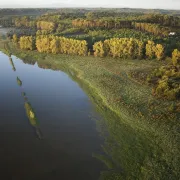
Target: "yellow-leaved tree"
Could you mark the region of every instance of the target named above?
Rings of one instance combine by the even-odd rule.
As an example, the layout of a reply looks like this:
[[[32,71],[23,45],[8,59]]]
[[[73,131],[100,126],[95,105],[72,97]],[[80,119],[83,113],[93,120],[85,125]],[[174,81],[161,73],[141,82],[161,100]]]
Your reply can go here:
[[[22,49],[29,50],[34,50],[35,46],[35,41],[33,37],[31,36],[21,36],[20,39],[19,43],[20,45],[21,50]]]
[[[163,45],[159,44],[157,44],[155,50],[155,55],[158,60],[162,60],[164,57],[164,49]]]
[[[14,34],[13,37],[13,42],[17,44],[18,42],[18,38],[16,34]]]
[[[174,66],[177,66],[175,65],[180,64],[180,51],[177,49],[175,49],[172,53],[172,61]]]
[[[149,40],[146,45],[146,54],[147,58],[151,59],[155,58],[155,47],[156,49],[155,44],[154,42]]]

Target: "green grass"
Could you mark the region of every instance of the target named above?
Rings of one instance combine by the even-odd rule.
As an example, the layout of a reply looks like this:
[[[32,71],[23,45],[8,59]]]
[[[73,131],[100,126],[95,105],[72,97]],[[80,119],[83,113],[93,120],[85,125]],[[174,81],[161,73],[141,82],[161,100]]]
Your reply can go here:
[[[161,66],[163,63],[155,60],[127,60],[108,58],[83,57],[64,55],[43,54],[33,51],[22,51],[9,44],[9,51],[18,57],[23,59],[24,62],[29,62],[33,63],[37,61],[39,67],[47,69],[62,70],[69,74],[71,78],[77,81],[79,84],[89,96],[99,109],[100,113],[104,118],[104,123],[108,132],[110,135],[108,139],[106,138],[104,150],[111,158],[113,163],[111,163],[116,165],[112,172],[104,173],[108,180],[113,179],[138,179],[168,179],[179,179],[180,166],[179,161],[180,157],[179,150],[179,130],[180,125],[179,120],[180,116],[178,106],[179,108],[179,101],[171,101],[163,99],[158,99],[151,94],[152,87],[148,86],[145,81],[147,74],[154,69]],[[123,173],[117,173],[119,164],[122,165]],[[0,44],[0,48],[5,47]],[[172,109],[172,103],[175,108]]]

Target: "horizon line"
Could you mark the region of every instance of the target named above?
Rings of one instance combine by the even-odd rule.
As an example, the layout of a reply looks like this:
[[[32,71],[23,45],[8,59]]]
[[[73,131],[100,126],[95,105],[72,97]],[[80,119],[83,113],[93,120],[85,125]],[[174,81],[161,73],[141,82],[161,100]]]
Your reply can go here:
[[[89,8],[89,9],[93,8],[97,9],[100,8],[109,9],[107,8],[114,9],[136,9],[151,10],[174,10],[172,11],[180,10],[180,9],[174,9],[170,8],[172,9],[164,8],[148,8],[138,7],[140,8],[136,7],[119,7],[109,6],[111,7],[103,6],[105,7],[101,6],[93,6],[93,5],[89,7],[87,6],[76,6],[72,7],[74,6],[68,7],[69,6],[65,7],[67,6],[59,7],[47,7],[49,6],[39,7],[40,6],[36,7],[1,7],[0,5],[0,9],[59,9],[66,8],[70,9],[75,8],[87,8],[85,9]],[[20,6],[22,6],[21,4]]]

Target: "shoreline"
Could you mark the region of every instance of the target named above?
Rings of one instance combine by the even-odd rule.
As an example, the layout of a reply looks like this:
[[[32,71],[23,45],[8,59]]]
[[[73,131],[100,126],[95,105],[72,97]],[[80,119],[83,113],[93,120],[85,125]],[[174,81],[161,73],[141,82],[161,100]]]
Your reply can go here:
[[[149,99],[148,101],[155,101],[155,103],[159,104],[158,101],[161,101],[161,103],[171,103],[175,101],[164,100],[158,99],[152,96],[151,91],[151,87],[146,84],[141,83],[130,77],[129,71],[135,67],[139,70],[138,66],[142,63],[145,68],[149,68],[153,69],[159,65],[160,66],[159,62],[155,60],[150,61],[146,60],[120,60],[111,58],[107,58],[75,56],[60,54],[55,55],[51,54],[44,53],[40,53],[36,51],[24,51],[17,48],[11,43],[8,44],[11,54],[19,56],[23,59],[33,59],[39,63],[43,63],[48,65],[52,68],[56,70],[60,70],[63,68],[67,70],[73,71],[76,75],[77,79],[84,83],[89,88],[101,99],[102,103],[119,116],[123,115],[122,111],[119,109],[123,108],[123,113],[124,111],[123,105],[127,109],[128,106],[129,110],[125,110],[127,111],[127,116],[123,117],[129,117],[129,112],[133,113],[133,120],[135,116],[141,124],[145,119],[150,119],[154,118],[145,113],[149,112],[143,107],[136,109],[130,109],[132,105],[130,101],[125,102],[120,96],[124,93],[118,90],[120,94],[115,94],[116,89],[111,90],[113,91],[112,98],[109,94],[111,93],[106,89],[101,89],[104,87],[98,87],[94,79],[87,78],[88,74],[92,76],[97,76],[97,78],[102,75],[111,77],[111,80],[115,79],[118,81],[127,81],[122,83],[125,83],[128,87],[132,82],[132,85],[138,88],[134,90],[132,88],[128,89],[128,93],[131,95],[129,91],[133,90],[133,92],[142,93],[140,94],[143,98],[146,94]],[[124,71],[125,72],[117,72],[117,69],[112,69],[116,67],[111,63],[116,63],[120,68],[121,62],[124,66],[128,66],[128,72]],[[113,88],[114,82],[107,81],[109,82],[103,85],[107,86],[110,90]],[[121,84],[117,84],[117,88],[121,87],[123,91],[124,90]],[[147,100],[143,99],[142,103],[146,104]],[[113,62],[108,64],[107,60],[112,60]],[[111,67],[107,67],[109,64],[113,66],[111,71]],[[135,104],[141,106],[140,101]],[[140,111],[138,115],[136,113],[142,108],[142,112]],[[108,83],[112,83],[110,88]],[[82,69],[83,66],[88,69]],[[69,58],[74,62],[70,62]],[[87,63],[91,60],[90,64]],[[147,65],[143,64],[147,62]]]

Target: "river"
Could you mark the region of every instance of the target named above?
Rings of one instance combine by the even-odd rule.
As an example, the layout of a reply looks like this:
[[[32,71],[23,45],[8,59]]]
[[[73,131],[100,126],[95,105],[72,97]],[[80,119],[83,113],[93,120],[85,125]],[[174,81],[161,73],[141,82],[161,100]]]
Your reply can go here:
[[[61,71],[59,65],[57,68],[55,63],[31,60],[21,60],[14,56],[10,57],[0,52],[0,157],[0,179],[7,180],[98,180],[99,176],[103,180],[161,180],[179,180],[179,174],[180,170],[178,134],[166,134],[166,136],[161,137],[145,131],[137,129],[125,123],[122,118],[111,111],[103,104],[97,95],[76,78],[75,74],[68,68],[62,67],[63,71]],[[161,139],[168,138],[172,137],[171,141],[165,144]]]
[[[51,180],[62,179],[71,180],[75,179],[84,180],[94,180],[98,178],[102,165],[97,159],[92,157],[92,153],[100,151],[101,138],[99,138],[94,119],[99,117],[95,111],[92,104],[87,96],[76,82],[72,81],[64,72],[59,71],[47,70],[39,68],[37,64],[33,65],[28,64],[24,64],[22,60],[18,59],[14,56],[10,58],[4,54],[0,53],[0,138],[0,155],[1,179],[26,180],[46,179]],[[27,100],[30,103],[36,116],[36,122],[34,123],[29,120],[26,114],[25,104]],[[18,81],[22,82],[18,85]]]

